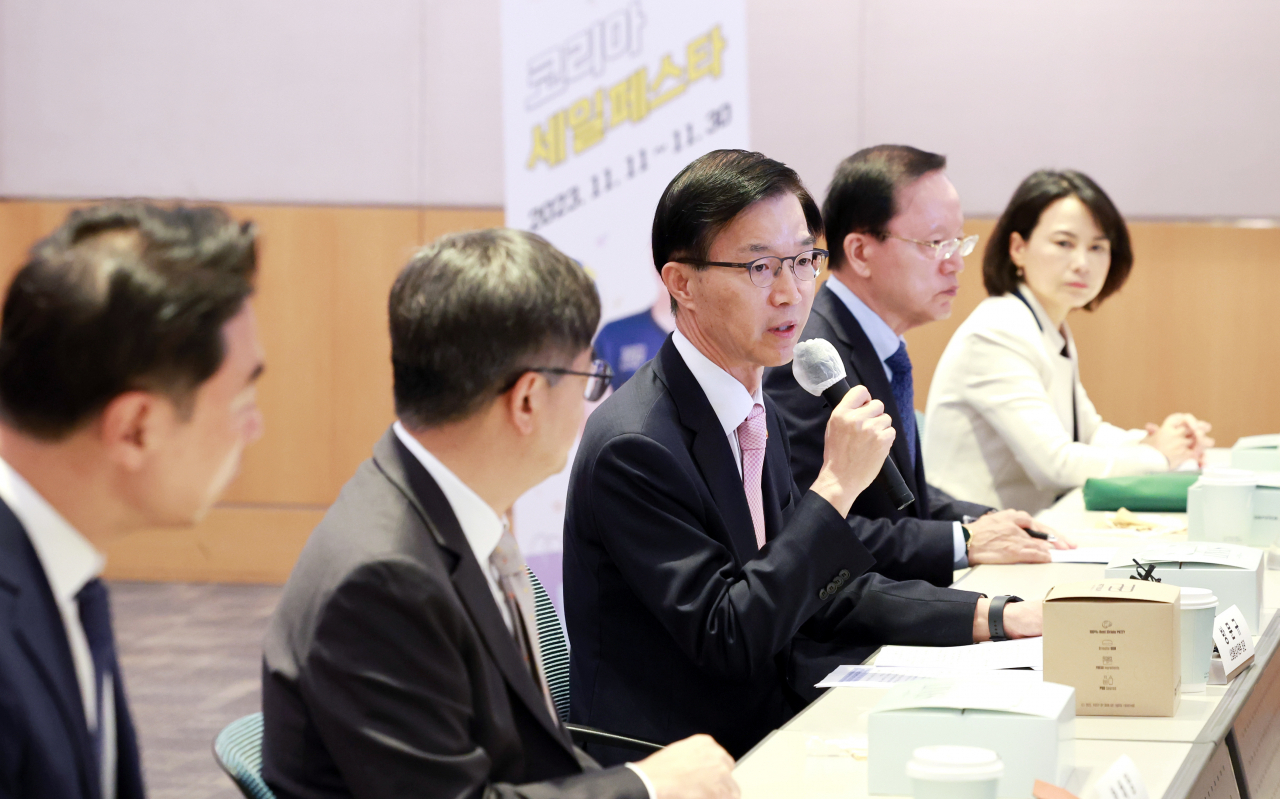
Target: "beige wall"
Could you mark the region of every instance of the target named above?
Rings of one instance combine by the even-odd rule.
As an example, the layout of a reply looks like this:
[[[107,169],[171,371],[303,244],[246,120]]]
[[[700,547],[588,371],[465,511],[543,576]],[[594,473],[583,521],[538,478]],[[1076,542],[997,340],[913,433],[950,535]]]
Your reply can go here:
[[[283,582],[308,533],[393,417],[385,302],[394,276],[416,248],[448,232],[502,224],[502,213],[496,209],[370,208],[287,206],[228,206],[235,217],[254,219],[261,231],[261,271],[255,303],[269,362],[260,388],[267,433],[246,455],[243,471],[209,519],[192,529],[142,532],[121,540],[108,552],[110,577],[139,579]],[[1136,426],[1175,410],[1189,410],[1214,422],[1221,444],[1250,433],[1280,431],[1280,325],[1278,321],[1280,230],[1253,230],[1195,224],[1133,224],[1137,262],[1128,286],[1095,314],[1077,314],[1071,321],[1081,355],[1083,381],[1104,417],[1117,424]],[[71,204],[0,200],[0,281],[6,283],[29,245],[60,222]],[[919,404],[923,406],[933,368],[952,331],[982,297],[979,250],[969,259],[952,319],[909,333]],[[992,223],[975,220],[968,231],[987,235]]]

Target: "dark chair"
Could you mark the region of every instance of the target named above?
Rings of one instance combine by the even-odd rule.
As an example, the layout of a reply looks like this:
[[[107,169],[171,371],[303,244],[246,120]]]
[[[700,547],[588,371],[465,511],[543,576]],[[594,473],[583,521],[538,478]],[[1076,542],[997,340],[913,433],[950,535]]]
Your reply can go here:
[[[568,723],[569,711],[569,651],[567,638],[547,592],[531,568],[529,574],[535,602],[535,619],[545,675],[557,713],[577,744],[596,743],[623,748],[647,754],[660,750],[662,745],[643,740],[615,734],[589,727]]]
[[[261,777],[262,757],[263,719],[262,713],[254,713],[232,722],[219,733],[213,744],[214,756],[219,765],[229,776],[246,799],[275,799],[274,795]]]

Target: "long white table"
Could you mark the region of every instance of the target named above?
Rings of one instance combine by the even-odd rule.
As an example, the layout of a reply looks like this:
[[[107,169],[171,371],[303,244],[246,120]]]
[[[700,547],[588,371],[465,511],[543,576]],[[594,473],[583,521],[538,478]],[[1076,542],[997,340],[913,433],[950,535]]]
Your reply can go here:
[[[1249,695],[1254,676],[1239,675],[1227,686],[1210,686],[1204,693],[1184,693],[1177,715],[1169,718],[1079,716],[1076,720],[1076,768],[1065,788],[1079,796],[1084,794],[1116,758],[1125,753],[1134,760],[1152,797],[1172,796],[1235,797],[1230,761],[1223,739]],[[734,772],[746,797],[867,797],[867,762],[857,756],[822,754],[823,748],[811,748],[810,741],[866,737],[867,714],[884,694],[884,689],[860,687],[832,689],[740,760]],[[1040,599],[1057,583],[1097,579],[1103,576],[1103,565],[1057,563],[1032,565],[980,566],[957,573],[955,587],[992,594],[1016,594],[1026,599]],[[1154,539],[1136,539],[1130,535],[1096,528],[1102,514],[1084,511],[1082,495],[1076,490],[1039,516],[1043,521],[1071,534],[1081,546],[1120,546],[1155,540],[1185,540],[1185,533]],[[1280,626],[1273,618],[1280,601],[1280,571],[1267,571],[1264,592],[1263,624],[1273,648]],[[1274,717],[1259,717],[1250,736],[1252,749],[1273,746],[1269,730],[1277,725]],[[1160,514],[1171,523],[1185,525],[1185,514]],[[1253,669],[1261,670],[1270,651],[1260,652]],[[1253,796],[1270,793],[1271,784],[1255,788]],[[1280,773],[1275,781],[1280,792]]]

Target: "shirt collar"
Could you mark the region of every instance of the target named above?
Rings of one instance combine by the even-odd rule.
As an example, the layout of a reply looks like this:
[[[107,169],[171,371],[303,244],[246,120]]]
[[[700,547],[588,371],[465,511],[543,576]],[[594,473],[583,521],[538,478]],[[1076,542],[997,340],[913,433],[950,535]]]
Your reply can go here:
[[[399,420],[393,424],[394,433],[429,473],[447,500],[478,562],[485,571],[489,568],[490,557],[499,542],[505,528],[504,522],[494,509],[409,433]]]
[[[1036,318],[1043,335],[1055,352],[1062,350],[1069,340],[1069,331],[1064,321],[1061,331],[1054,327],[1046,312],[1034,294],[1024,282],[1018,282],[1017,291],[1026,302]],[[1063,331],[1067,331],[1065,337]]]
[[[86,539],[15,470],[0,458],[0,496],[21,523],[36,552],[55,597],[62,603],[72,602],[87,583],[100,575],[105,565],[105,557]]]
[[[831,291],[841,300],[855,318],[872,345],[879,359],[883,362],[894,354],[899,348],[903,339],[894,332],[891,327],[848,287],[835,277],[831,277],[825,282]]]
[[[672,335],[674,345],[708,399],[726,435],[735,431],[749,415],[756,404],[764,405],[761,391],[758,387],[754,396],[735,378],[708,358],[677,329]]]

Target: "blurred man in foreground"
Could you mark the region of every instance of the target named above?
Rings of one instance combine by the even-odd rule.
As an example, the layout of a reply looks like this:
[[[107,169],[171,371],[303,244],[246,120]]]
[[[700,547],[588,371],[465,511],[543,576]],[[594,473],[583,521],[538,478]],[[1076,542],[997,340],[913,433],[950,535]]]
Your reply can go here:
[[[138,750],[114,643],[101,550],[112,539],[144,527],[191,524],[203,516],[236,473],[243,448],[262,433],[254,386],[264,364],[249,299],[256,267],[254,228],[207,208],[161,208],[131,203],[105,205],[74,212],[53,235],[36,245],[6,295],[0,339],[0,796],[48,799],[138,799],[144,795]]]
[[[581,424],[585,399],[598,400],[610,384],[608,367],[593,358],[590,343],[600,317],[599,297],[585,272],[539,236],[505,229],[448,236],[419,253],[399,275],[389,302],[397,422],[380,440],[307,542],[267,633],[264,666],[264,776],[280,799],[335,797],[378,799],[407,796],[610,797],[661,799],[737,796],[728,755],[705,736],[675,744],[630,767],[604,770],[574,746],[554,710],[542,668],[533,602],[522,556],[504,518],[519,495],[561,470]]]

